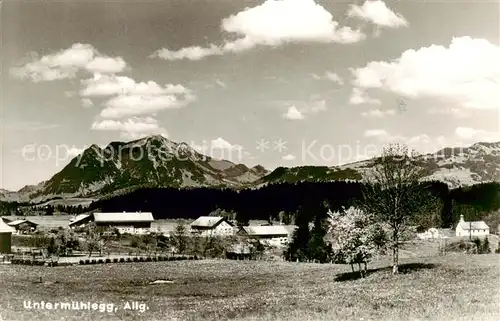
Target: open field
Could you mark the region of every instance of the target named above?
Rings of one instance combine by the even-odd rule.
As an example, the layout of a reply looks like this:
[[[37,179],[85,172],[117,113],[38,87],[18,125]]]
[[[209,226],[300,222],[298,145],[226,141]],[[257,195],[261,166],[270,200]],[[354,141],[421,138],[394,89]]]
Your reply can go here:
[[[318,320],[474,320],[488,321],[500,319],[500,292],[499,288],[500,270],[500,254],[476,255],[449,254],[445,256],[403,260],[407,265],[401,269],[407,273],[393,277],[387,269],[374,269],[387,266],[387,261],[374,262],[371,266],[372,271],[366,279],[357,279],[349,272],[351,268],[341,265],[275,262],[219,260],[120,264],[50,268],[33,266],[0,266],[0,315],[3,320],[216,320],[285,320],[289,321]],[[59,302],[77,301],[103,303],[112,303],[120,307],[116,312],[49,310],[31,311],[23,307],[23,300]],[[125,301],[145,303],[150,309],[144,312],[122,310]],[[148,283],[158,279],[169,279],[171,283],[152,285]],[[42,283],[36,282],[42,276]]]

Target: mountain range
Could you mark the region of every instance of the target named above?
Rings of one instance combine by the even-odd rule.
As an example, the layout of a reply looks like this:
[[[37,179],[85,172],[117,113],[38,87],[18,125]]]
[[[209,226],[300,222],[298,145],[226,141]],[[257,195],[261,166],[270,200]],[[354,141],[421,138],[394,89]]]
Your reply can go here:
[[[36,185],[25,186],[17,192],[0,189],[0,201],[11,201],[40,203],[46,200],[56,197],[68,199],[74,198],[97,199],[125,193],[144,187],[172,187],[176,188],[221,187],[238,189],[264,186],[270,183],[291,183],[303,181],[318,182],[337,180],[361,180],[368,170],[374,166],[376,158],[338,166],[318,166],[280,167],[270,171],[259,165],[250,168],[243,164],[236,164],[227,160],[217,159],[201,154],[187,144],[174,142],[158,134],[129,142],[113,142],[104,148],[93,145],[71,160],[69,164],[49,179]],[[452,188],[485,182],[500,181],[500,142],[492,143],[481,142],[465,148],[446,148],[434,153],[419,156],[420,165],[426,169],[428,174],[426,178],[445,182]]]

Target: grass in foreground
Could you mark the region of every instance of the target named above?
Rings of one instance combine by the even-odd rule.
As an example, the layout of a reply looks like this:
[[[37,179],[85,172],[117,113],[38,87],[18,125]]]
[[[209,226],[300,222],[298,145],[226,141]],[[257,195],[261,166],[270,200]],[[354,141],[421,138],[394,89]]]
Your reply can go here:
[[[350,268],[342,265],[247,261],[192,261],[78,266],[54,268],[23,266],[0,266],[0,316],[5,320],[224,320],[232,319],[240,321],[261,320],[285,320],[289,321],[318,320],[474,320],[488,321],[500,319],[500,309],[499,305],[500,255],[470,255],[450,254],[446,256],[415,259],[407,259],[403,268],[404,274],[392,276],[389,269],[385,269],[387,262],[372,265],[372,270],[366,279],[357,279],[350,273]],[[30,311],[23,308],[23,300],[42,301],[87,301],[101,303],[113,303],[120,306],[125,302],[139,301],[148,305],[150,310],[144,312],[119,310],[115,313],[92,311]],[[174,283],[149,285],[149,281],[168,279]],[[41,275],[43,283],[35,283]]]

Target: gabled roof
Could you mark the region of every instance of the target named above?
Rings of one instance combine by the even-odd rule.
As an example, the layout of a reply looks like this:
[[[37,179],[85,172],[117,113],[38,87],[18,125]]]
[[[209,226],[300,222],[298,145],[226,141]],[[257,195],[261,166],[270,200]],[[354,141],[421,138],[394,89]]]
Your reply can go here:
[[[0,233],[12,233],[17,231],[12,227],[6,224],[3,220],[4,219],[0,219]]]
[[[153,216],[151,212],[125,212],[119,213],[94,213],[94,221],[103,223],[126,222],[153,222],[154,220]]]
[[[480,230],[489,229],[488,225],[483,221],[474,221],[470,222],[459,222],[460,227],[464,230]]]
[[[10,226],[15,226],[19,225],[23,223],[27,223],[31,225],[38,225],[38,224],[28,220],[22,219],[18,219],[20,220],[15,220],[8,223],[6,223]]]
[[[194,221],[190,224],[191,227],[208,228],[213,228],[215,227],[223,221],[225,221],[230,225],[232,226],[232,224],[226,221],[224,217],[212,216],[200,216],[199,218]]]
[[[82,215],[78,215],[74,220],[70,221],[69,226],[75,225],[76,224],[86,219],[92,215],[90,214],[80,214]]]
[[[70,222],[75,222],[80,220],[84,218],[86,218],[90,215],[88,214],[80,214],[75,217],[73,218],[70,218]]]
[[[291,233],[290,232],[285,226],[281,225],[276,225],[272,226],[247,226],[243,227],[243,229],[248,235],[255,236],[263,236],[280,235],[287,236]]]

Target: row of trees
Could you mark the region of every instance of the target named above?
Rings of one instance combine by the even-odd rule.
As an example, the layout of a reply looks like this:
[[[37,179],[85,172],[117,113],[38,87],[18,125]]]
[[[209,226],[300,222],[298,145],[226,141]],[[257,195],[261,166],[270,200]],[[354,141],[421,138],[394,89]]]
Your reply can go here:
[[[190,234],[186,225],[181,220],[176,226],[172,234],[168,237],[160,233],[154,233],[143,235],[121,235],[118,230],[90,225],[77,231],[73,230],[60,228],[49,234],[38,232],[25,239],[29,247],[40,249],[45,249],[50,256],[65,256],[72,255],[75,251],[88,253],[89,258],[96,253],[109,255],[116,251],[134,253],[142,253],[147,255],[171,253],[169,254],[193,255],[204,257],[222,257],[227,249],[236,244],[244,244],[253,251],[254,255],[261,255],[264,249],[260,243],[254,240],[249,240],[236,237],[220,237],[215,235],[201,236],[194,236]]]

